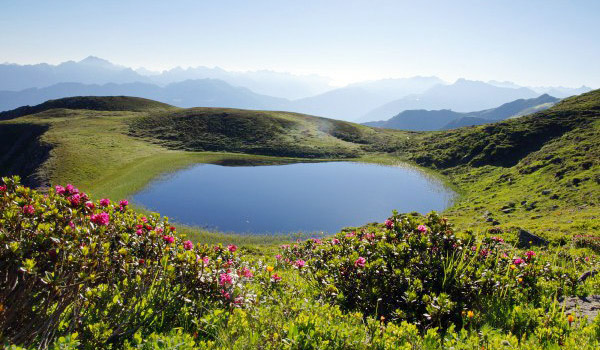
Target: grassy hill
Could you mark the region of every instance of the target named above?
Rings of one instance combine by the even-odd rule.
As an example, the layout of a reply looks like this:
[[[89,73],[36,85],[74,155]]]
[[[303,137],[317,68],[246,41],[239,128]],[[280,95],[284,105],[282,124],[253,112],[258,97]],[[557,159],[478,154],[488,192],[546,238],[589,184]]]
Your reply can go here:
[[[599,348],[600,316],[590,323],[576,306],[566,307],[566,299],[578,306],[597,305],[580,298],[600,294],[598,247],[600,190],[600,90],[565,100],[547,111],[500,123],[441,132],[412,132],[387,130],[293,113],[204,108],[180,109],[138,100],[102,98],[54,101],[56,108],[32,107],[33,115],[22,109],[0,123],[1,173],[19,173],[38,186],[72,182],[93,198],[70,186],[31,190],[8,178],[0,180],[0,276],[6,283],[0,284],[0,342],[33,348],[194,349],[398,349]],[[443,215],[393,214],[385,223],[345,230],[332,237],[281,245],[275,240],[192,232],[155,214],[139,211],[119,199],[135,192],[156,176],[199,162],[234,164],[248,161],[259,164],[343,159],[391,164],[407,161],[443,178],[462,194]],[[516,233],[521,227],[551,240],[550,247],[515,248]],[[596,235],[585,242],[573,240],[574,235]]]
[[[551,238],[567,237],[580,233],[592,234],[600,230],[600,218],[598,211],[600,200],[600,98],[598,90],[564,100],[551,109],[527,116],[489,125],[463,128],[449,131],[415,134],[407,148],[398,152],[397,156],[443,173],[462,190],[464,196],[446,213],[469,227],[491,228],[493,222],[500,222],[504,228],[516,226],[532,229]]]
[[[7,135],[0,144],[2,155],[0,165],[3,174],[21,174],[29,184],[40,185],[63,182],[73,182],[95,195],[104,195],[113,198],[124,197],[140,189],[154,177],[198,162],[226,163],[252,160],[262,162],[297,161],[303,159],[350,159],[390,164],[407,161],[428,169],[443,177],[461,193],[461,197],[445,212],[461,227],[485,232],[494,227],[501,229],[524,228],[554,239],[564,239],[576,233],[591,233],[600,228],[597,213],[600,170],[597,144],[600,140],[600,91],[594,91],[562,101],[547,111],[494,124],[436,132],[413,132],[372,128],[352,123],[294,113],[213,108],[176,108],[144,99],[124,97],[80,97],[49,101],[41,105],[6,112],[12,119],[0,122],[0,133]]]

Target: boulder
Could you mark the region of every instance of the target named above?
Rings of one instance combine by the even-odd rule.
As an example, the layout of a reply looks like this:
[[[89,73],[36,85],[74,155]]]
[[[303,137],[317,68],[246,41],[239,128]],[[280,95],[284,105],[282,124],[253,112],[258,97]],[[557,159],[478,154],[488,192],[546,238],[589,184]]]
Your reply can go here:
[[[531,246],[544,246],[548,245],[549,242],[543,238],[533,234],[523,229],[519,229],[518,238],[518,242],[517,246],[520,248],[523,248]]]
[[[583,317],[587,317],[590,322],[594,320],[597,316],[600,311],[600,295],[593,295],[586,297],[569,297],[559,301],[564,304],[565,308],[565,314],[571,314],[579,318]]]

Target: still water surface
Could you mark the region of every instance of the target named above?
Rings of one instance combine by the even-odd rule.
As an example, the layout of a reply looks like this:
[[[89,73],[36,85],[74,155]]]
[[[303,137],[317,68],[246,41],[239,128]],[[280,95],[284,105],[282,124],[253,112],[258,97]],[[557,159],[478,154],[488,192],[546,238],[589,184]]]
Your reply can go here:
[[[145,189],[133,196],[134,202],[169,217],[172,221],[226,232],[247,233],[314,233],[318,232],[333,233],[344,227],[361,225],[375,221],[381,222],[391,215],[393,209],[403,212],[415,211],[425,213],[432,210],[441,211],[449,205],[454,195],[452,191],[444,187],[442,183],[411,167],[389,166],[350,162],[329,162],[325,163],[299,163],[283,165],[255,166],[224,166],[208,164],[199,164],[163,177],[149,184]]]

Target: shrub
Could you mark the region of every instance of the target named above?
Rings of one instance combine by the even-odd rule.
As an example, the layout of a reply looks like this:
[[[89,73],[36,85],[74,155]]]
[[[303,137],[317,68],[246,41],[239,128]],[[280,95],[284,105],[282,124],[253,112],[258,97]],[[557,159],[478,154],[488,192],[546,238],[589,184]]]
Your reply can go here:
[[[109,344],[119,344],[136,333],[146,334],[153,331],[164,331],[176,327],[193,327],[193,321],[214,307],[229,309],[252,300],[252,296],[246,293],[243,285],[252,278],[252,271],[242,264],[233,247],[194,245],[190,241],[183,242],[166,218],[162,219],[157,215],[144,216],[128,208],[127,200],[116,204],[104,199],[96,203],[72,186],[54,188],[43,194],[19,185],[17,178],[4,178],[0,190],[0,297],[3,306],[0,315],[0,330],[2,337],[16,344],[48,346],[58,335],[77,332],[82,343],[91,348],[105,347]]]
[[[469,236],[461,240],[455,235],[446,219],[432,213],[426,217],[394,214],[385,224],[385,228],[372,231],[341,233],[328,240],[310,240],[302,244],[283,247],[283,259],[296,267],[300,261],[304,277],[318,288],[324,298],[340,305],[347,310],[357,310],[376,317],[382,316],[389,320],[405,320],[419,325],[421,329],[436,327],[444,329],[453,323],[460,326],[479,322],[481,313],[495,313],[484,308],[498,298],[508,305],[519,302],[529,302],[538,303],[545,289],[537,285],[563,280],[564,270],[551,270],[539,263],[535,251],[524,252],[521,258],[512,247],[504,243],[501,238],[493,237],[478,241]]]

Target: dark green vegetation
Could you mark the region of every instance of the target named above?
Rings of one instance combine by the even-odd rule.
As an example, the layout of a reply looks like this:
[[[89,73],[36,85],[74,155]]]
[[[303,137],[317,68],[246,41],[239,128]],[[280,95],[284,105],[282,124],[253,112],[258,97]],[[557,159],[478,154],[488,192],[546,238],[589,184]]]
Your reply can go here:
[[[495,108],[480,111],[464,113],[456,112],[449,110],[407,110],[402,112],[386,121],[377,121],[364,123],[364,125],[382,128],[422,131],[442,130],[453,129],[461,127],[493,123],[510,118],[517,117],[530,114],[550,108],[560,100],[557,98],[544,94],[538,97],[529,99],[520,99],[507,103]]]
[[[381,150],[392,147],[397,142],[395,133],[384,131],[378,131],[352,123],[285,112],[274,112],[205,108],[193,108],[174,112],[165,112],[134,120],[131,125],[130,132],[133,136],[143,137],[170,148],[192,151],[219,151],[306,158],[355,158],[364,153]]]
[[[213,294],[219,289],[185,290],[171,287],[189,271],[196,271],[185,283],[196,284],[199,260],[192,258],[179,239],[170,244],[155,228],[167,226],[153,216],[146,227],[140,214],[115,207],[89,207],[49,191],[49,198],[5,180],[0,235],[1,273],[27,283],[3,284],[2,293],[18,293],[25,302],[2,305],[20,316],[23,324],[48,317],[50,328],[37,327],[27,336],[3,322],[2,337],[26,345],[55,340],[67,347],[77,342],[74,336],[56,340],[75,332],[84,345],[123,348],[185,347],[216,348],[364,349],[369,348],[465,349],[496,348],[596,348],[600,333],[600,317],[590,324],[578,314],[568,319],[560,301],[562,297],[600,294],[596,240],[600,229],[600,90],[564,100],[546,111],[493,124],[446,131],[420,133],[380,129],[291,113],[199,108],[178,109],[137,100],[136,107],[117,107],[107,111],[65,108],[49,109],[0,122],[1,148],[7,152],[1,167],[5,174],[19,173],[38,185],[72,182],[97,197],[119,199],[140,189],[155,176],[198,162],[238,164],[247,160],[260,163],[344,158],[389,164],[407,161],[442,176],[462,194],[455,204],[443,213],[448,220],[435,216],[395,215],[385,227],[381,224],[349,229],[328,240],[306,242],[281,248],[279,261],[273,243],[248,239],[240,250],[244,255],[229,272],[212,269],[213,287],[220,286],[223,272],[237,282],[246,265],[255,275],[238,289],[245,299],[232,307]],[[522,228],[549,240],[548,247],[515,248]],[[138,278],[139,258],[148,253],[157,255],[149,260],[167,262],[151,271],[160,279]],[[239,242],[240,238],[205,232],[190,236],[197,242]],[[88,215],[107,212],[111,223],[101,227]],[[30,167],[21,166],[22,154],[39,155]],[[124,271],[127,280],[108,276],[102,268]],[[58,261],[43,252],[56,246]],[[58,291],[72,293],[61,305]],[[209,255],[207,248],[195,247],[198,256]],[[97,266],[105,254],[110,258],[107,266]],[[71,286],[71,280],[82,285],[82,291]],[[93,278],[87,271],[91,268],[100,271]],[[156,290],[169,291],[166,298]],[[507,241],[490,240],[497,235]],[[55,283],[46,281],[62,275]],[[129,106],[125,97],[120,106]],[[587,270],[589,278],[579,278]]]
[[[15,179],[3,178],[0,187],[0,277],[4,282],[0,287],[0,341],[32,347],[60,349],[248,349],[440,349],[444,348],[471,349],[507,347],[525,349],[562,346],[595,349],[600,339],[600,317],[593,323],[579,316],[566,317],[558,297],[598,293],[600,276],[579,280],[581,272],[599,267],[598,258],[586,256],[586,250],[518,250],[498,238],[456,237],[449,221],[436,215],[395,215],[383,224],[358,231],[345,231],[328,240],[312,239],[299,244],[282,246],[276,258],[254,253],[251,247],[213,246],[187,241],[166,219],[134,212],[125,202],[94,201],[72,186],[52,188],[45,194],[20,186]]]

